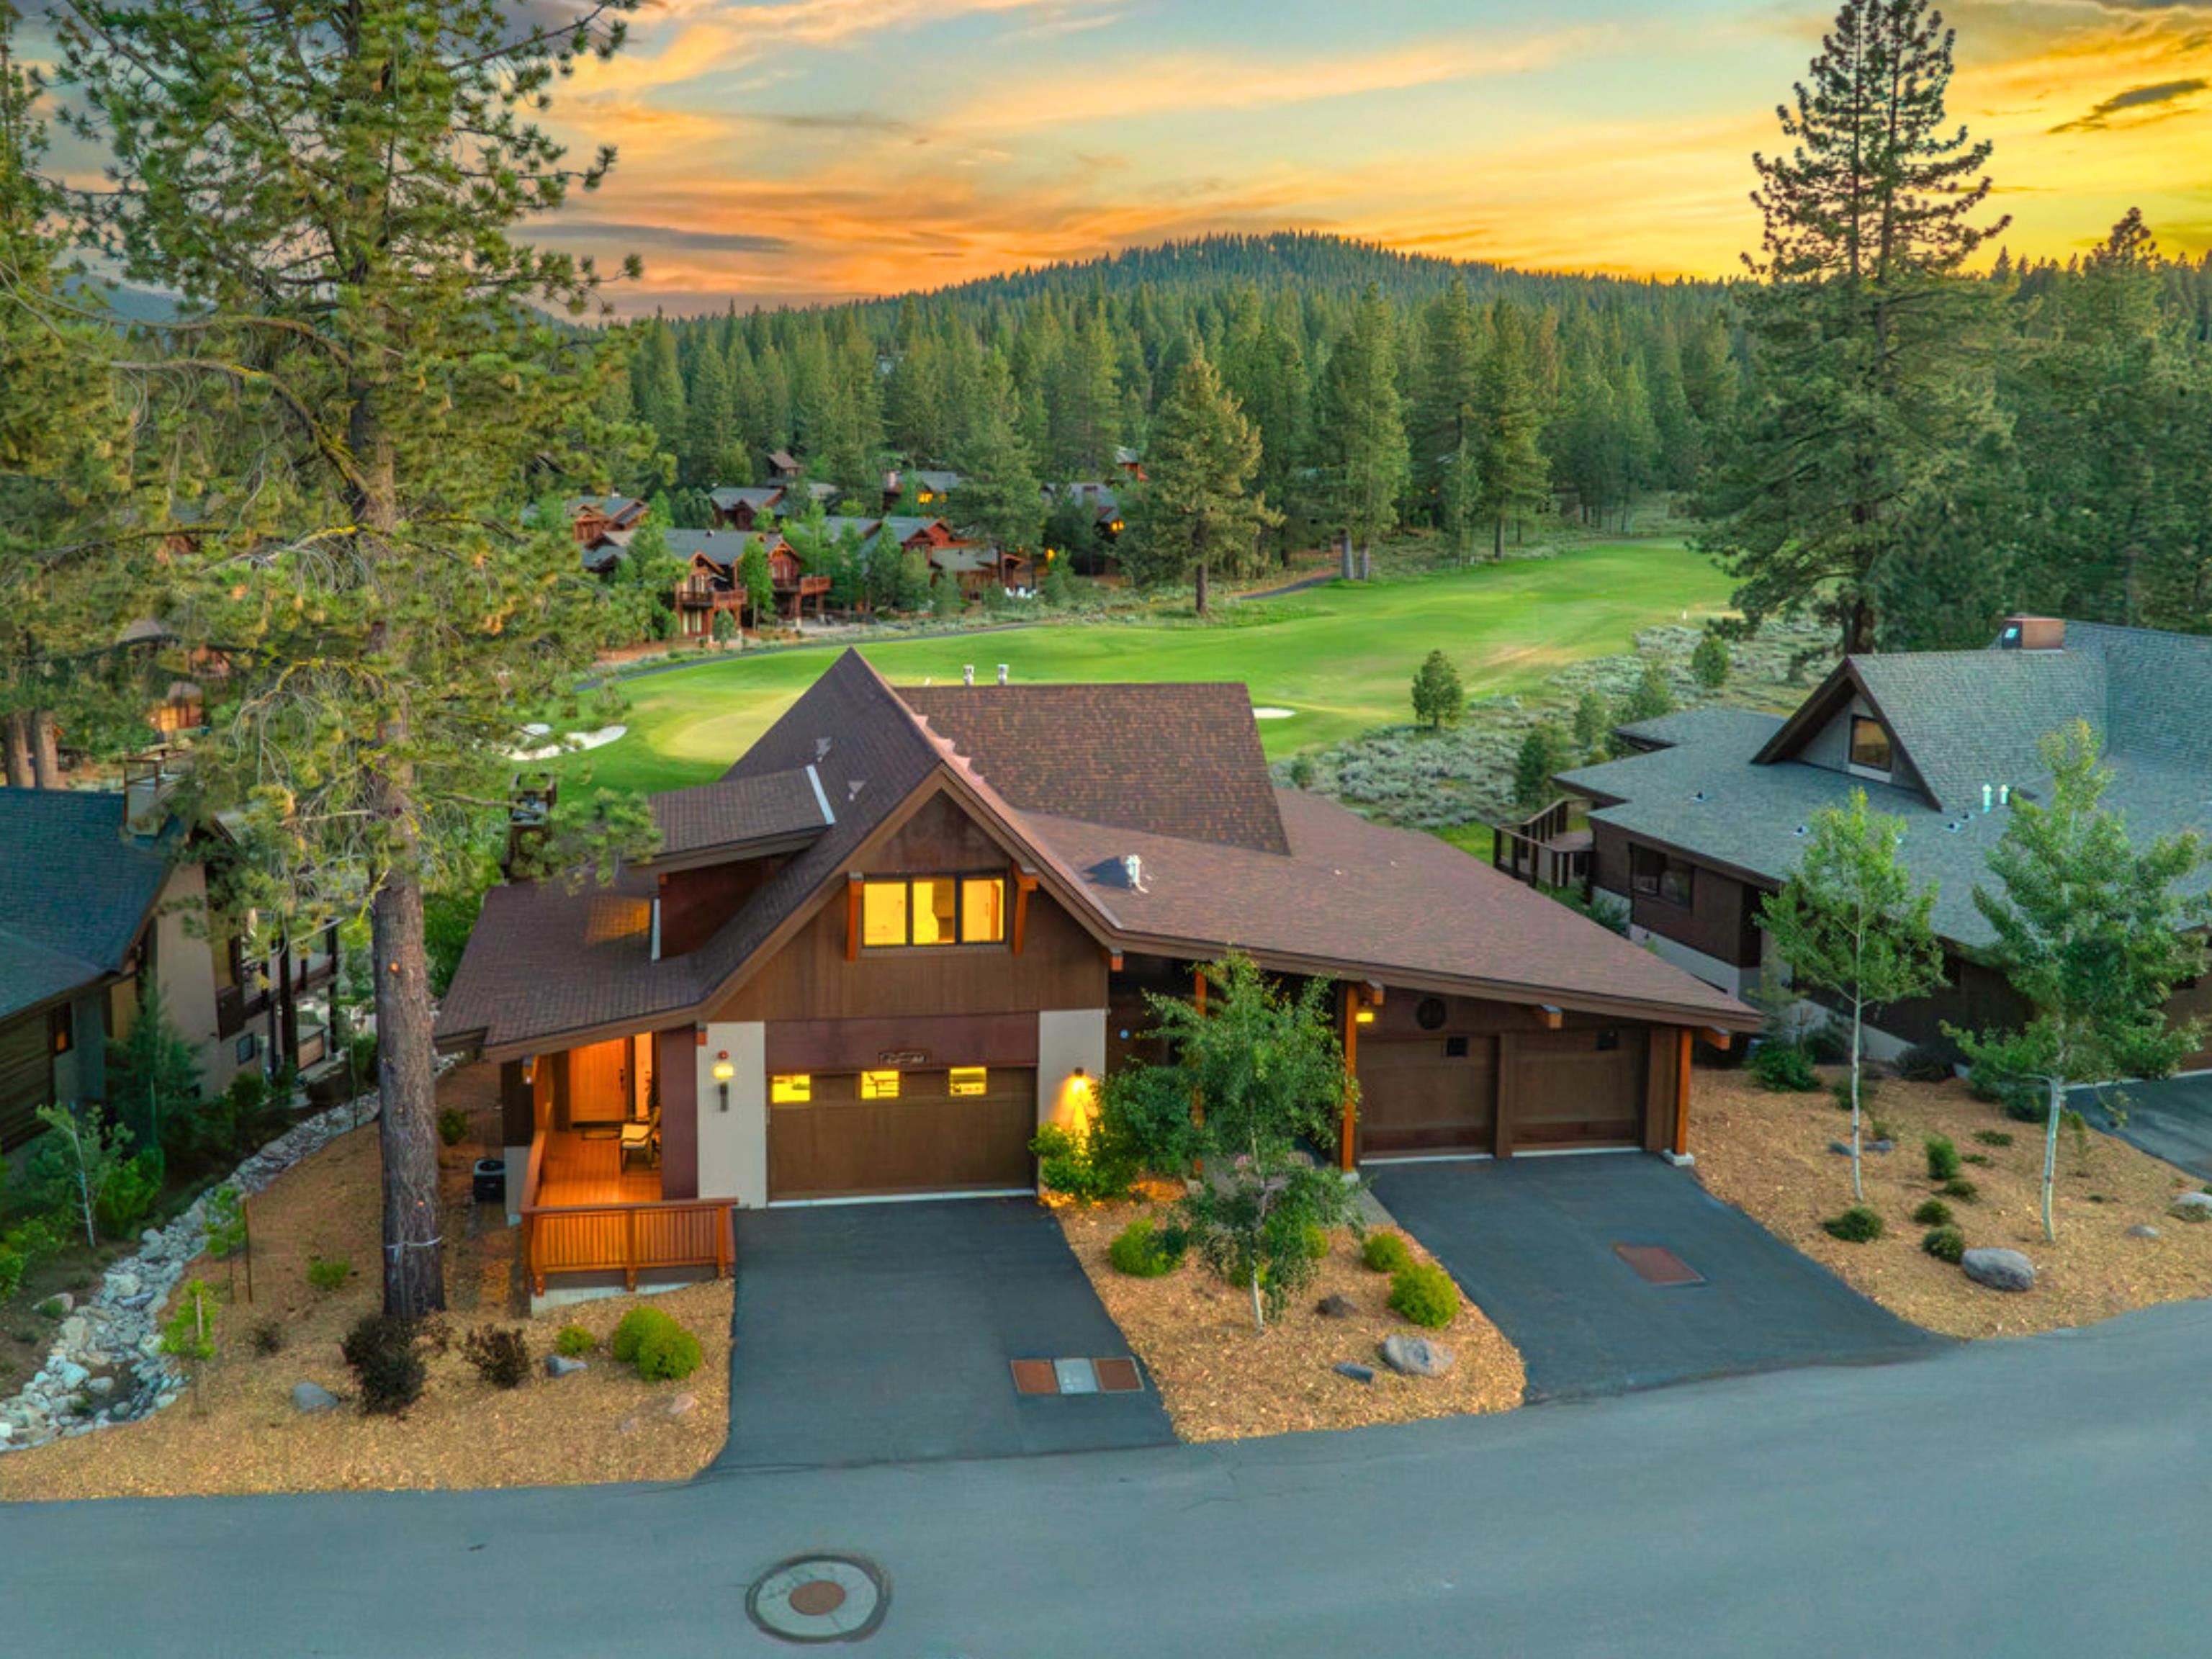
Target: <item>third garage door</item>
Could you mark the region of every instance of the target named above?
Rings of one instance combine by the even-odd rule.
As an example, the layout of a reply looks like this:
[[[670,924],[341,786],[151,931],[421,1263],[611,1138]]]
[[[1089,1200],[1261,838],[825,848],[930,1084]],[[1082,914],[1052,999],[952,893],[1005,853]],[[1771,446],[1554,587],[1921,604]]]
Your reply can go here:
[[[879,1073],[815,1074],[804,1079],[778,1079],[772,1083],[769,1141],[769,1184],[770,1201],[1026,1189],[1034,1183],[1034,1162],[1028,1146],[1036,1131],[1036,1074],[1033,1069],[991,1067],[979,1077],[938,1070],[895,1073],[896,1085],[883,1084]]]
[[[1648,1033],[1643,1027],[1623,1026],[1525,1033],[1516,1036],[1513,1061],[1515,1078],[1510,1104],[1510,1150],[1640,1146],[1643,1139]]]
[[[1496,1045],[1492,1036],[1471,1035],[1363,1041],[1357,1050],[1356,1069],[1360,1086],[1360,1149],[1364,1157],[1429,1152],[1487,1152],[1492,1148],[1495,1115]]]

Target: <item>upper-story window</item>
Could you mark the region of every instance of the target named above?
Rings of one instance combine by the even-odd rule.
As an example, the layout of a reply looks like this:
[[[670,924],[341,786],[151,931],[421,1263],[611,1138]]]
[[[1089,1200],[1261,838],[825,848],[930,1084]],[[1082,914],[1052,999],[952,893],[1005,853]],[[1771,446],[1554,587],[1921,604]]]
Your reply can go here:
[[[1006,878],[998,874],[963,874],[866,879],[862,885],[862,943],[869,948],[1000,944],[1006,939]]]
[[[1890,735],[1880,720],[1868,716],[1854,714],[1850,720],[1849,759],[1851,767],[1887,775],[1893,770],[1893,746]]]
[[[1672,857],[1659,848],[1633,844],[1630,849],[1631,886],[1634,893],[1656,897],[1676,906],[1688,907],[1692,902],[1693,866],[1682,860]]]

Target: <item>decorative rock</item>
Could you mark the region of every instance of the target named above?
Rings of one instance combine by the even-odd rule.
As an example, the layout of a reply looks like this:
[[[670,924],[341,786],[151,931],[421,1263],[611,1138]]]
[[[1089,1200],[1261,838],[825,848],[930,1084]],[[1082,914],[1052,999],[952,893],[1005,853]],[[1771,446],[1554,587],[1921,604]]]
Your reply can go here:
[[[1353,1362],[1346,1361],[1339,1363],[1333,1368],[1336,1373],[1359,1382],[1370,1383],[1374,1381],[1375,1373],[1372,1368]]]
[[[40,1305],[42,1311],[50,1306],[57,1316],[66,1316],[73,1312],[76,1305],[73,1295],[67,1291],[58,1291],[47,1297]]]
[[[1358,1312],[1357,1307],[1349,1299],[1339,1294],[1330,1294],[1316,1304],[1316,1311],[1319,1316],[1334,1319],[1352,1317]]]
[[[65,1391],[72,1391],[83,1386],[90,1375],[86,1367],[67,1359],[62,1359],[52,1363],[51,1369],[58,1387]]]
[[[698,1402],[696,1396],[691,1393],[686,1392],[676,1395],[666,1402],[664,1407],[665,1414],[672,1418],[678,1418],[686,1415],[696,1408]]]
[[[88,1326],[84,1316],[72,1314],[60,1322],[59,1341],[66,1346],[75,1348],[83,1346],[88,1336]]]
[[[1838,1140],[1832,1140],[1827,1145],[1830,1153],[1847,1157],[1850,1155],[1851,1148],[1848,1142]]]
[[[142,1231],[141,1239],[142,1244],[150,1249],[157,1248],[164,1243],[162,1234],[156,1230],[149,1228]]]
[[[295,1385],[291,1392],[291,1403],[295,1410],[304,1414],[315,1414],[336,1410],[340,1401],[330,1391],[310,1381],[301,1381]]]
[[[640,1425],[637,1417],[632,1416],[621,1419],[617,1425],[617,1433],[627,1434],[635,1433]]]
[[[2191,1219],[2212,1219],[2212,1194],[2198,1191],[2191,1191],[2178,1194],[2169,1206],[2174,1214]]]
[[[88,1392],[97,1397],[105,1398],[112,1393],[116,1386],[116,1380],[111,1376],[97,1375],[90,1377],[85,1385]]]
[[[1451,1350],[1422,1338],[1393,1334],[1384,1340],[1381,1350],[1382,1358],[1391,1369],[1403,1375],[1432,1377],[1444,1376],[1452,1367],[1455,1357]]]
[[[2020,1252],[2006,1249],[1983,1248],[1966,1250],[1960,1264],[1968,1278],[1987,1288],[2011,1291],[2027,1291],[2033,1287],[2037,1272],[2029,1259]]]
[[[121,1303],[141,1294],[141,1280],[135,1273],[118,1268],[111,1270],[106,1277],[106,1293],[113,1299]]]
[[[556,1353],[545,1356],[544,1369],[549,1376],[556,1378],[580,1373],[588,1369],[587,1362]]]
[[[1893,1139],[1882,1138],[1867,1143],[1866,1150],[1875,1154],[1887,1154],[1894,1152],[1896,1143]]]
[[[2126,1230],[2126,1237],[2145,1239],[2155,1239],[2161,1237],[2160,1229],[2148,1224],[2139,1224]]]

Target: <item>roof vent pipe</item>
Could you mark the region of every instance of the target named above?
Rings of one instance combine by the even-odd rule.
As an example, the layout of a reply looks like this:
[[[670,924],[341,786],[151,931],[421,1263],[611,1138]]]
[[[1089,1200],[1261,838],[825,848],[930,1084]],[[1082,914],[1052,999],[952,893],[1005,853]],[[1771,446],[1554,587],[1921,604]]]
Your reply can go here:
[[[1143,884],[1143,868],[1141,858],[1137,854],[1125,855],[1123,864],[1129,887],[1133,890],[1141,893],[1146,890]]]
[[[1992,807],[1994,792],[1992,785],[1985,782],[1981,787],[1981,810],[1984,814],[1990,812]]]
[[[997,665],[997,684],[1000,686],[1006,686],[1010,681],[1010,665],[1005,663],[1001,663]]]
[[[2011,791],[2009,784],[1999,785],[1999,805],[2008,807]]]
[[[963,685],[972,687],[975,684],[975,671],[974,665],[970,664],[963,666]]]

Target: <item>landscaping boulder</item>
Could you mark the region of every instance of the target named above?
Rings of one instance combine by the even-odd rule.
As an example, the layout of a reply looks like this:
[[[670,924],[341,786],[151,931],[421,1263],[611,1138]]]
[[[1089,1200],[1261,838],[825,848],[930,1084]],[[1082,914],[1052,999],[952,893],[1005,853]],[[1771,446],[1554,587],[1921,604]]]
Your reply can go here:
[[[1318,1316],[1326,1318],[1348,1318],[1355,1316],[1358,1310],[1356,1305],[1347,1298],[1339,1294],[1332,1294],[1320,1300],[1316,1310]]]
[[[1998,1248],[1982,1248],[1966,1250],[1959,1263],[1969,1279],[1988,1288],[2010,1291],[2027,1291],[2033,1287],[2037,1272],[2029,1259],[2019,1251]]]
[[[73,1313],[75,1307],[75,1297],[67,1291],[54,1293],[39,1304],[39,1310],[58,1319]]]
[[[1394,1334],[1385,1339],[1380,1350],[1384,1363],[1399,1374],[1427,1377],[1441,1376],[1449,1371],[1455,1358],[1451,1350],[1422,1338]]]
[[[2126,1237],[2145,1239],[2155,1239],[2161,1237],[2160,1229],[2148,1224],[2139,1224],[2126,1230]]]
[[[2212,1219],[2212,1194],[2198,1191],[2190,1191],[2177,1194],[2170,1207],[2174,1215],[2194,1220]]]
[[[672,1419],[686,1415],[696,1408],[698,1402],[696,1395],[686,1392],[677,1395],[666,1402],[664,1407],[665,1413]]]
[[[557,1378],[580,1373],[588,1369],[587,1363],[581,1359],[571,1358],[556,1353],[546,1355],[544,1364],[548,1376]]]
[[[1888,1154],[1894,1152],[1896,1144],[1893,1139],[1881,1138],[1873,1140],[1866,1145],[1865,1150],[1875,1154]]]
[[[1851,1154],[1851,1148],[1849,1143],[1842,1140],[1832,1140],[1828,1145],[1828,1149],[1832,1154],[1847,1157]]]
[[[1371,1383],[1376,1376],[1372,1368],[1355,1362],[1346,1361],[1336,1364],[1333,1368],[1337,1374],[1363,1383]]]
[[[302,1381],[295,1385],[291,1392],[291,1403],[295,1410],[304,1414],[315,1414],[333,1411],[340,1402],[333,1394],[313,1382]]]

